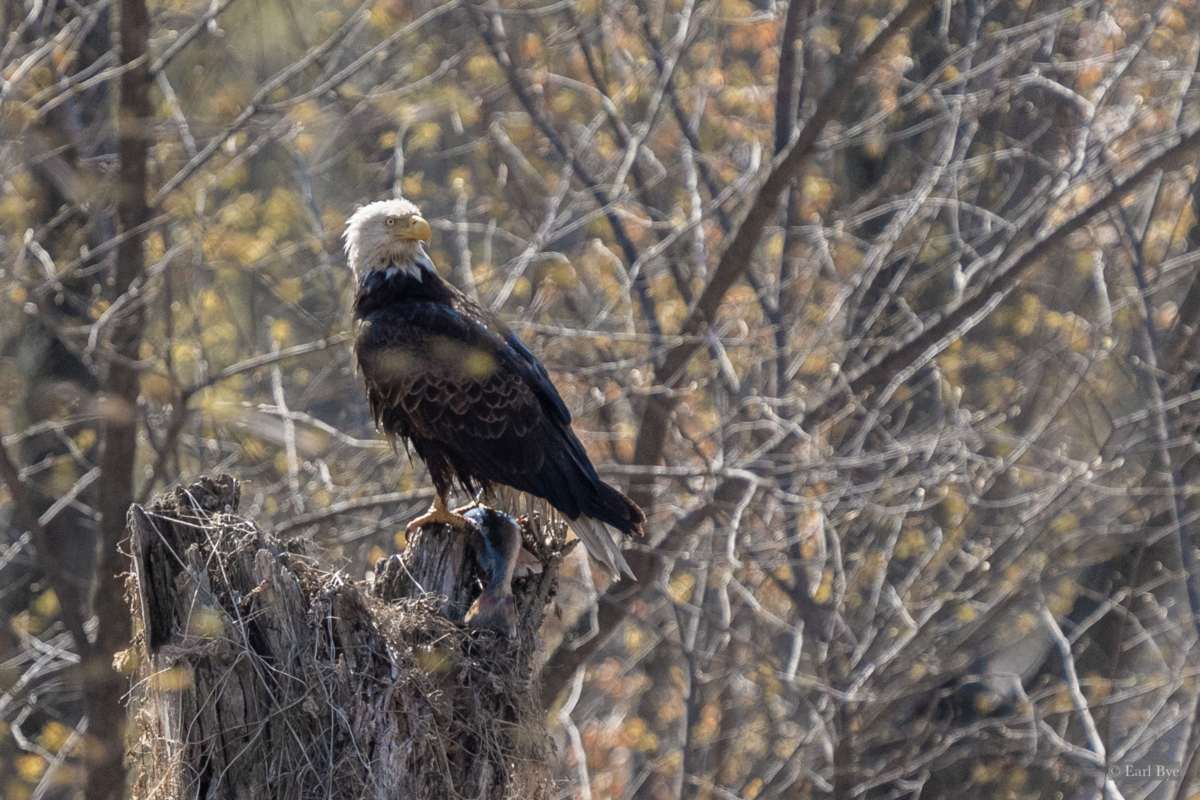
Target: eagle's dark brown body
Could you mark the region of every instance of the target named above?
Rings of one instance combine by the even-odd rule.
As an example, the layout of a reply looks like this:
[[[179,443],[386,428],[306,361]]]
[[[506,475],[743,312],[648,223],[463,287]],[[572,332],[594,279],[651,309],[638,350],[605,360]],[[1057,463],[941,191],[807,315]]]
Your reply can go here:
[[[422,251],[415,266],[372,270],[361,277],[354,309],[360,325],[355,349],[377,425],[409,444],[426,465],[441,498],[455,477],[468,492],[504,485],[543,499],[569,519],[604,522],[625,534],[638,534],[645,519],[641,510],[625,496],[600,480],[582,445],[570,428],[570,414],[541,364],[517,338],[437,274]],[[615,561],[597,554],[590,534],[580,534],[590,550],[609,566],[627,568],[615,545],[604,548],[615,553]]]

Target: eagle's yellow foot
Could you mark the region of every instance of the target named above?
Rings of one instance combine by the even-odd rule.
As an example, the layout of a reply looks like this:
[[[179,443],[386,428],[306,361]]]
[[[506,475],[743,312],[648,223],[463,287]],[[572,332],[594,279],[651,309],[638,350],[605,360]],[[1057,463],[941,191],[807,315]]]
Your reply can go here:
[[[468,504],[455,509],[451,513],[458,515],[464,514],[468,511],[481,506],[477,501],[473,501]]]
[[[467,529],[468,523],[465,517],[460,514],[447,509],[444,501],[437,499],[427,513],[411,521],[407,526],[407,533],[411,534],[423,526],[431,524],[443,524],[461,530]]]

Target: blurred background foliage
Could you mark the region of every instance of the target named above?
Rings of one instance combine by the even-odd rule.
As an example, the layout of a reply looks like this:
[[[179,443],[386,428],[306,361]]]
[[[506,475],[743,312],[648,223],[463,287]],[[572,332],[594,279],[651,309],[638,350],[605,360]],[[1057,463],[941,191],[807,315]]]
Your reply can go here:
[[[205,472],[228,471],[244,482],[244,511],[267,531],[313,540],[325,562],[369,578],[376,560],[404,545],[404,526],[433,496],[422,466],[375,435],[350,352],[352,280],[341,251],[342,224],[358,204],[401,194],[417,203],[435,228],[430,255],[445,277],[500,315],[547,365],[602,476],[629,489],[649,513],[648,539],[634,544],[639,584],[612,587],[579,556],[570,563],[544,636],[549,657],[543,678],[565,796],[582,798],[1187,796],[1198,784],[1194,541],[1200,308],[1196,165],[1176,143],[1196,130],[1200,33],[1195,0],[965,0],[907,4],[919,14],[888,27],[902,7],[888,0],[489,0],[167,0],[149,3],[152,121],[118,116],[117,8],[106,0],[7,0],[0,39],[0,431],[54,547],[54,563],[37,563],[23,525],[7,517],[0,563],[0,793],[15,800],[79,795],[88,740],[76,662],[46,571],[60,572],[87,594],[95,578],[99,449],[113,415],[136,414],[138,500]],[[113,297],[117,141],[131,135],[150,140],[144,274],[133,290]],[[113,360],[112,324],[135,305],[146,315],[137,358],[141,398],[132,412],[98,391]],[[1188,775],[1175,784],[1109,779],[1110,763],[1169,763]],[[750,258],[728,258],[735,231],[765,214]],[[788,143],[801,128],[822,134],[809,153],[790,164]],[[763,206],[763,177],[787,169],[782,193]],[[715,293],[715,310],[698,329],[688,319]],[[857,56],[879,34],[889,38],[873,59]],[[1170,147],[1179,157],[1138,172]]]

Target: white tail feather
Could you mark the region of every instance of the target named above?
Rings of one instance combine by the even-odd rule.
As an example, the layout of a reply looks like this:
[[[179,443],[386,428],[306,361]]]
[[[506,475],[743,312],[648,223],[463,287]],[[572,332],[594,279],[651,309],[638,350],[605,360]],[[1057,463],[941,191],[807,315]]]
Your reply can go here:
[[[610,533],[607,527],[603,522],[582,515],[577,519],[569,522],[570,527],[585,546],[592,557],[604,567],[611,577],[618,579],[624,574],[635,580],[637,579],[621,553],[620,546]]]
[[[622,554],[619,540],[614,537],[606,524],[598,520],[582,515],[574,520],[565,520],[591,555],[613,579],[619,579],[623,574],[637,580]],[[499,508],[512,516],[538,511],[545,519],[565,519],[546,501],[505,486],[495,486],[492,493],[494,501]]]

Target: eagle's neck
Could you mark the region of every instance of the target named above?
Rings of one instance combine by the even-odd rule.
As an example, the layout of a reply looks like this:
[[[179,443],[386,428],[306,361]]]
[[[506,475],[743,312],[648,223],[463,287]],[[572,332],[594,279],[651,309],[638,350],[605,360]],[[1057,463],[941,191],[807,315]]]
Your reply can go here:
[[[462,294],[435,272],[427,256],[422,252],[417,259],[409,261],[389,261],[362,273],[358,284],[354,307],[355,317],[361,319],[381,308],[408,301],[429,301],[457,305]]]

